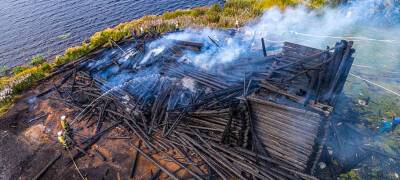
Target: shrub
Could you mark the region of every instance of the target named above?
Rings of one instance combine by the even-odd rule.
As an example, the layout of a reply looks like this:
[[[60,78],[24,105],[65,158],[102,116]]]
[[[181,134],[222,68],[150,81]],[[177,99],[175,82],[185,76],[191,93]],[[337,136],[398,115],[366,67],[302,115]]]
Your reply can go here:
[[[209,10],[209,11],[218,12],[218,13],[223,11],[222,10],[222,9],[220,5],[218,4],[213,4]]]
[[[220,15],[216,12],[210,11],[211,12],[207,12],[206,19],[208,22],[214,23],[218,23],[220,19]]]
[[[64,55],[68,61],[74,60],[86,54],[90,51],[89,45],[86,43],[82,43],[82,45],[81,46],[77,46],[69,48],[66,50]]]
[[[2,76],[6,75],[6,74],[9,70],[9,68],[5,65],[4,65],[0,67],[0,76]]]
[[[45,77],[46,76],[46,72],[44,72],[41,68],[37,67],[32,67],[34,68],[27,69],[21,72],[14,77],[12,81],[17,82],[12,88],[12,92],[16,95],[31,87],[34,83],[40,79]]]
[[[204,9],[198,8],[196,8],[192,10],[190,14],[190,16],[194,17],[198,17],[204,15],[206,11]]]
[[[110,33],[111,29],[107,29],[105,30],[100,32],[96,32],[93,36],[90,37],[90,48],[94,49],[94,48],[102,46],[104,46],[104,44],[108,43],[110,39]]]
[[[43,59],[45,58],[39,55],[32,57],[31,62],[30,60],[29,65],[34,66],[40,65],[41,64],[45,62],[47,60]]]
[[[27,69],[27,67],[21,66],[16,66],[12,69],[12,73],[15,75]]]
[[[54,63],[55,66],[59,66],[65,63],[66,61],[64,57],[59,55],[58,54],[55,58]]]
[[[49,63],[45,62],[47,63],[43,63],[40,68],[40,70],[46,73],[47,73],[51,72],[52,68]]]
[[[12,88],[13,95],[14,94],[19,94],[21,93],[26,89],[32,86],[33,82],[33,78],[32,77],[28,77],[28,78],[19,83],[14,85]]]
[[[220,12],[222,12],[222,10],[219,4],[214,4],[210,9],[206,11],[206,20],[209,22],[214,23],[218,23],[220,19]]]
[[[299,0],[278,0],[276,3],[278,7],[280,7],[282,10],[288,7],[289,6],[294,6],[301,3],[303,1]]]
[[[319,8],[325,5],[326,4],[326,0],[310,0],[309,4],[307,5],[311,8]]]
[[[114,41],[118,41],[130,35],[128,34],[130,33],[127,26],[121,26],[113,29],[109,28],[99,32],[97,32],[92,36],[90,38],[89,44],[87,47],[82,47],[84,48],[83,50],[93,49],[99,47],[103,46],[103,47],[111,45],[111,40]],[[82,44],[82,46],[86,45],[84,44]]]
[[[178,17],[179,15],[179,14],[175,12],[170,12],[168,11],[166,12],[162,15],[162,17],[165,21],[166,20],[172,19]]]

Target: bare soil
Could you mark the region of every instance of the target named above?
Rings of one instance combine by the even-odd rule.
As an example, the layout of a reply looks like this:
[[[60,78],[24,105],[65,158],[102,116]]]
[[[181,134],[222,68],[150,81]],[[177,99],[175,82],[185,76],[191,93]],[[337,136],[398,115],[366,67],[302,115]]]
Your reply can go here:
[[[40,179],[81,179],[73,164],[65,164],[71,160],[69,152],[65,150],[57,141],[57,132],[61,130],[58,118],[62,115],[67,115],[67,118],[73,118],[80,110],[69,108],[61,99],[57,93],[53,91],[42,97],[36,98],[36,95],[52,87],[62,75],[60,75],[38,85],[24,93],[5,116],[0,119],[0,179],[31,179],[37,175],[54,157],[61,153],[62,155],[43,175]],[[127,136],[123,129],[117,127],[106,134],[95,144],[88,150],[86,155],[76,160],[76,164],[84,175],[89,179],[129,179],[131,168],[136,151],[132,147],[132,143],[137,143],[135,136],[130,139],[111,139],[107,137],[116,137]],[[134,179],[147,179],[156,171],[157,167],[146,160],[143,156],[139,156]],[[171,172],[177,172],[178,177],[184,177],[188,174],[179,168],[176,164],[161,160],[161,164],[166,166]],[[73,127],[81,127],[78,133],[82,138],[92,136],[95,132],[89,132],[83,123],[75,125]],[[163,179],[169,178],[166,174],[161,173],[159,177]],[[44,117],[30,122],[28,121],[47,114]],[[106,160],[104,162],[98,154],[104,156]],[[70,150],[72,155],[78,151]],[[104,124],[105,128],[111,124]],[[161,157],[152,156],[156,159]]]

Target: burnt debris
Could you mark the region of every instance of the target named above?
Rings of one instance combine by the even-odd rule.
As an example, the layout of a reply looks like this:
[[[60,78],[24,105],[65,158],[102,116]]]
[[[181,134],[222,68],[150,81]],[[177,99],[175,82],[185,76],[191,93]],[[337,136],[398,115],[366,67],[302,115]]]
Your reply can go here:
[[[76,109],[76,115],[68,120],[76,133],[83,129],[93,129],[93,134],[86,138],[74,136],[74,140],[81,151],[76,151],[73,157],[78,159],[100,139],[110,131],[117,127],[125,129],[125,135],[116,138],[134,142],[131,146],[137,151],[132,163],[130,177],[136,177],[137,156],[142,156],[157,167],[157,171],[150,174],[148,178],[157,178],[162,172],[173,179],[182,179],[174,171],[167,167],[163,161],[174,162],[193,179],[229,179],[233,178],[248,179],[316,179],[312,175],[320,155],[327,129],[327,124],[337,98],[341,92],[353,61],[352,42],[341,41],[333,47],[322,50],[287,42],[282,45],[279,52],[267,52],[267,42],[262,41],[263,48],[253,54],[242,56],[231,62],[221,64],[211,69],[199,68],[183,55],[188,52],[201,53],[208,47],[204,43],[175,40],[166,41],[165,48],[157,52],[154,47],[149,48],[148,43],[159,38],[157,34],[148,33],[135,41],[135,48],[127,51],[104,55],[99,51],[78,61],[63,66],[56,73],[63,73],[64,79],[39,96],[43,96],[52,91],[59,97],[53,97]],[[209,37],[211,45],[220,49],[221,43]],[[99,153],[100,159],[107,159]],[[104,57],[95,61],[95,57]]]

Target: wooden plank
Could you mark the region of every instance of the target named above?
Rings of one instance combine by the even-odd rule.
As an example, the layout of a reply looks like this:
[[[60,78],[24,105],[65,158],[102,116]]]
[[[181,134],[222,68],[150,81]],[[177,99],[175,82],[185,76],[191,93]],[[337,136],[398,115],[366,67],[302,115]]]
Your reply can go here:
[[[283,105],[260,99],[255,97],[250,96],[246,98],[251,101],[259,104],[267,105],[280,109],[290,111],[293,113],[302,114],[306,114],[316,118],[319,118],[320,116],[319,114],[308,111],[304,109],[300,109],[288,106]]]

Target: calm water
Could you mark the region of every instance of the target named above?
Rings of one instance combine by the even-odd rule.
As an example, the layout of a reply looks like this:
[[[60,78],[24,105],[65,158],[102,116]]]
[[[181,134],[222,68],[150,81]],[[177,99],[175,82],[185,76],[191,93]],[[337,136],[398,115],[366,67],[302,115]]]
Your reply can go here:
[[[31,57],[39,54],[48,58],[61,53],[68,47],[80,43],[95,32],[148,14],[159,14],[165,11],[183,8],[208,5],[220,2],[220,0],[0,0],[0,65],[4,65],[11,66],[23,64]]]

